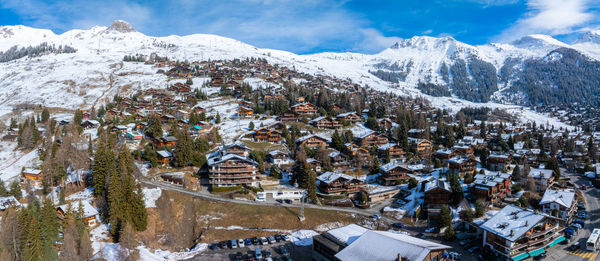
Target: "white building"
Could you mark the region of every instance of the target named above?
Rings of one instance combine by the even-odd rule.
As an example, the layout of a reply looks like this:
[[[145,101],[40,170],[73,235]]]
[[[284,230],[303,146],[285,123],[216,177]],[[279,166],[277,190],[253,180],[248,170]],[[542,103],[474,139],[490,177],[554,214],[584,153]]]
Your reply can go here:
[[[542,208],[542,210],[545,214],[556,217],[568,223],[570,222],[573,216],[576,211],[577,206],[575,198],[575,192],[572,190],[555,190],[547,189],[539,203]]]
[[[306,190],[297,188],[291,186],[279,185],[280,186],[269,187],[265,187],[263,191],[257,193],[256,201],[288,200],[292,200],[294,202],[300,202],[302,198],[306,195]]]
[[[554,170],[535,168],[531,168],[529,173],[528,176],[529,177],[533,178],[535,182],[536,191],[544,191],[552,186],[554,182],[553,171]]]

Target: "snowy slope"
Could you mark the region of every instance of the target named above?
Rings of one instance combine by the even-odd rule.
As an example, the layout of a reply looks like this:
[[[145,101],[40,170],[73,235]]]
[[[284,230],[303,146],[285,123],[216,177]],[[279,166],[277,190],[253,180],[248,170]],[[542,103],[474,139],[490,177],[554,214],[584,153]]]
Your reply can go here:
[[[548,36],[536,35],[526,37],[511,44],[491,44],[476,46],[466,44],[449,37],[438,38],[419,36],[403,40],[379,53],[371,55],[352,53],[323,53],[307,55],[298,55],[284,51],[257,48],[239,41],[214,35],[198,34],[183,36],[151,37],[138,32],[122,21],[117,21],[108,27],[96,26],[88,30],[73,30],[57,35],[49,30],[31,28],[24,26],[0,26],[0,53],[14,46],[25,47],[45,42],[57,45],[68,45],[78,50],[74,54],[54,54],[31,58],[25,58],[0,64],[0,116],[9,112],[12,106],[23,103],[31,103],[70,109],[96,106],[115,94],[139,88],[165,88],[167,79],[155,74],[153,68],[139,63],[121,63],[124,55],[155,53],[175,59],[199,60],[256,57],[265,58],[271,63],[285,65],[306,73],[331,75],[340,78],[348,78],[357,83],[381,90],[408,96],[422,96],[436,101],[449,98],[433,98],[419,92],[415,86],[420,82],[429,82],[442,85],[446,83],[439,71],[442,64],[450,65],[459,60],[469,63],[471,58],[490,63],[499,71],[508,57],[520,60],[544,56],[551,49],[561,47],[574,48],[592,57],[597,57],[592,50],[600,50],[580,43],[570,46]],[[392,64],[407,74],[403,80],[394,85],[378,78],[369,72],[378,69]]]

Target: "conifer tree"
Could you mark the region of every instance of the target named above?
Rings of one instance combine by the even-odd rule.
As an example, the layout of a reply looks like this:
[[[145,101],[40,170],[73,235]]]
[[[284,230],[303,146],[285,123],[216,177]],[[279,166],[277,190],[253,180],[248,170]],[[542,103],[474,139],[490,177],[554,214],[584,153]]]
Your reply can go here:
[[[23,256],[23,260],[30,261],[40,261],[44,260],[43,255],[43,245],[41,232],[39,220],[35,217],[31,217],[29,222],[28,229],[25,243]]]

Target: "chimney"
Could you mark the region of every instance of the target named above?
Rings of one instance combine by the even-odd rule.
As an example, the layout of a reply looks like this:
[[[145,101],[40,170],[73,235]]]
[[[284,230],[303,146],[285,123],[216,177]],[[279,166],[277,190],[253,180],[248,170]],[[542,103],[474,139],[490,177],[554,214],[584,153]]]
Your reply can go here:
[[[398,253],[397,256],[397,261],[402,261],[402,257],[400,253]]]

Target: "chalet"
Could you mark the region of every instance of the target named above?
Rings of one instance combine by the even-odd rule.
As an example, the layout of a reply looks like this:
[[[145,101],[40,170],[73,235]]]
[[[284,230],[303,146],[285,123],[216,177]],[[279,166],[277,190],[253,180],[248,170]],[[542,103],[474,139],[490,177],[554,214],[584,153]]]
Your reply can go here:
[[[41,185],[43,176],[43,174],[42,170],[38,169],[35,169],[27,168],[23,170],[23,174],[26,180],[32,184],[36,186],[37,186]]]
[[[172,121],[174,121],[177,119],[173,116],[168,114],[165,114],[160,116],[161,122],[162,124],[166,124]]]
[[[321,147],[326,147],[328,144],[329,140],[325,138],[319,136],[317,135],[311,134],[298,138],[295,143],[299,146],[305,146],[309,148],[314,149]]]
[[[98,217],[99,213],[96,208],[90,205],[89,201],[82,200],[71,204],[67,204],[61,205],[57,207],[57,213],[60,219],[64,219],[66,215],[69,211],[77,212],[80,207],[83,211],[82,221],[91,227],[95,226],[98,222]]]
[[[270,129],[274,129],[280,131],[281,131],[285,128],[285,124],[284,124],[281,122],[276,122],[274,123],[273,123],[267,126]]]
[[[175,146],[177,142],[177,138],[176,138],[173,136],[168,136],[166,137],[161,137],[157,139],[154,140],[154,147],[157,148],[166,147],[171,148]]]
[[[483,231],[483,249],[488,249],[496,254],[501,256],[501,259],[518,261],[539,255],[543,253],[549,248],[567,239],[561,234],[562,230],[557,221],[545,215],[511,205],[507,205],[480,226]]]
[[[424,191],[424,204],[430,207],[440,207],[444,205],[450,204],[451,197],[452,191],[449,183],[444,180],[438,180],[434,180],[426,183]]]
[[[369,152],[369,151],[362,147],[352,146],[349,150],[349,153],[352,159],[356,162],[360,164],[367,165],[371,160],[371,156]],[[359,166],[357,167],[361,167],[363,166]]]
[[[136,130],[140,131],[144,131],[147,128],[148,124],[147,122],[140,122],[136,124]]]
[[[385,201],[386,200],[394,197],[399,194],[401,190],[401,186],[388,186],[370,185],[366,185],[362,187],[361,191],[367,194],[368,202],[372,204]]]
[[[123,134],[127,131],[127,127],[123,125],[116,125],[118,126],[113,126],[111,129],[111,133],[114,134]]]
[[[363,120],[363,118],[361,116],[354,112],[345,112],[347,113],[342,113],[337,115],[336,118],[340,121],[345,121],[352,124],[353,124],[364,121]]]
[[[91,120],[87,119],[81,123],[81,126],[85,129],[92,129],[96,128],[100,126],[100,122],[96,120]]]
[[[403,148],[399,145],[394,143],[386,143],[386,144],[379,146],[377,149],[378,156],[383,159],[387,158],[390,159],[405,159],[406,157],[406,153]]]
[[[235,154],[226,154],[226,151],[221,151],[218,156],[210,157],[207,162],[209,173],[209,183],[212,187],[233,186],[243,185],[244,186],[256,186],[257,182],[258,163],[246,157]]]
[[[332,166],[334,170],[345,170],[349,168],[350,164],[346,158],[343,154],[337,151],[333,151],[328,154],[328,157]]]
[[[354,138],[357,144],[358,144],[362,147],[369,147],[387,144],[389,141],[387,137],[383,135],[379,134],[378,134],[374,131],[370,131],[365,133]]]
[[[425,133],[425,129],[409,129],[407,133],[410,138],[421,138],[423,137]]]
[[[301,115],[298,113],[290,109],[284,112],[279,116],[279,120],[282,121],[292,121],[296,122],[300,120],[301,119]]]
[[[336,172],[327,172],[322,174],[317,177],[317,185],[320,192],[324,194],[344,194],[348,195],[359,191],[363,185],[363,182],[351,176],[342,173]]]
[[[424,261],[444,260],[447,252],[451,247],[425,240],[402,234],[391,232],[370,230],[354,224],[351,224],[344,227],[334,229],[313,237],[312,260],[321,261],[337,260],[346,261],[379,260],[388,260],[392,261],[399,260]]]
[[[510,179],[511,175],[506,173],[492,172],[487,172],[484,174],[478,174],[474,176],[474,181],[471,185],[470,189],[471,193],[479,199],[495,204],[504,198],[509,191],[510,187]]]
[[[293,111],[301,115],[307,115],[314,114],[317,112],[318,108],[315,106],[309,103],[301,103],[299,104],[293,105],[291,108]]]
[[[278,150],[276,150],[269,152],[266,156],[266,161],[270,163],[279,166],[292,164],[294,161],[290,158],[288,154]]]
[[[317,173],[321,172],[322,168],[322,162],[313,158],[308,158],[306,161],[311,167],[313,171],[317,172]]]
[[[452,147],[452,150],[461,155],[473,155],[475,149],[473,145],[456,145]]]
[[[528,177],[534,179],[535,187],[536,191],[541,192],[541,191],[545,191],[551,187],[554,183],[554,171],[549,169],[545,169],[531,168],[529,174],[528,172]]]
[[[260,128],[253,132],[253,140],[259,142],[281,143],[281,132],[277,130],[273,129],[264,128]]]
[[[473,156],[458,156],[452,158],[448,160],[449,166],[449,171],[452,173],[461,175],[460,176],[460,177],[464,177],[467,173],[473,174],[476,170],[477,166],[477,159]]]
[[[131,143],[138,143],[143,139],[144,135],[140,133],[132,131],[129,131],[125,133],[126,142]]]
[[[166,150],[161,150],[157,151],[157,159],[160,164],[165,167],[170,165],[170,163],[173,157],[172,153]]]
[[[453,149],[448,149],[442,148],[433,153],[433,157],[436,159],[440,160],[440,161],[442,164],[442,166],[447,167],[448,165],[448,160],[458,155],[458,153],[457,151]]]
[[[570,224],[577,210],[577,201],[575,198],[575,192],[572,190],[557,190],[547,189],[539,203],[542,208],[542,212],[548,215],[556,218],[561,220],[565,224]]]
[[[420,156],[423,156],[431,154],[433,146],[432,142],[426,139],[412,138],[408,138],[410,149]]]
[[[314,126],[318,128],[323,128],[336,129],[342,127],[342,124],[336,119],[331,118],[327,117],[319,117],[309,121],[309,124]]]
[[[263,191],[257,192],[257,196],[256,201],[271,201],[290,200],[293,202],[300,202],[306,195],[306,190],[297,188],[287,185],[279,185],[277,186],[269,187],[265,187]]]
[[[253,110],[252,108],[248,107],[239,106],[237,110],[237,116],[240,117],[252,117],[254,115]]]
[[[4,196],[0,197],[0,214],[4,212],[7,209],[13,207],[20,208],[21,206],[20,202],[13,196]],[[0,215],[0,220],[1,222],[2,218]]]
[[[234,143],[226,145],[225,145],[219,148],[219,154],[224,155],[222,156],[229,154],[234,154],[243,157],[249,157],[250,155],[251,149],[245,145],[241,143]]]
[[[492,153],[488,156],[487,161],[487,165],[489,170],[494,171],[501,171],[506,169],[511,162],[512,160],[512,155],[510,154],[506,154]]]
[[[389,130],[393,127],[393,123],[390,119],[386,118],[381,119],[377,120],[379,128],[385,130]]]
[[[208,122],[200,121],[198,122],[188,129],[189,134],[194,137],[197,136],[202,133],[208,132],[210,129],[210,125]]]
[[[411,171],[406,167],[393,163],[389,163],[379,167],[383,174],[379,178],[379,182],[383,185],[395,185],[400,184],[409,179],[409,175],[407,174]]]

